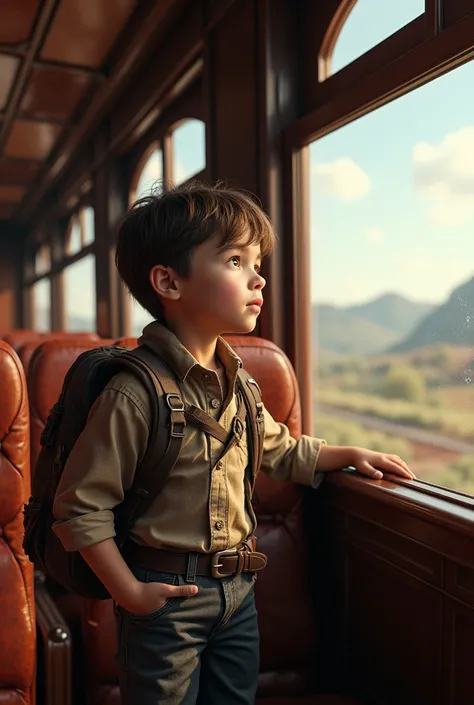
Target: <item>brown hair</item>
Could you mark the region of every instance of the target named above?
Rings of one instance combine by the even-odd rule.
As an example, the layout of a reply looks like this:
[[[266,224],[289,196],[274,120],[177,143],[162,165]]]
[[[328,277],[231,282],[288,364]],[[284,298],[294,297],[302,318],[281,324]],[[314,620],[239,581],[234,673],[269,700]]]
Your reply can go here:
[[[134,298],[156,319],[163,320],[163,311],[161,301],[149,282],[149,271],[158,264],[171,267],[182,277],[190,276],[191,256],[194,248],[216,235],[220,236],[222,249],[226,249],[236,243],[260,244],[262,258],[270,254],[274,248],[276,237],[269,218],[247,193],[219,184],[212,186],[197,182],[189,182],[183,185],[146,196],[136,201],[125,216],[119,229],[115,260],[120,276]]]

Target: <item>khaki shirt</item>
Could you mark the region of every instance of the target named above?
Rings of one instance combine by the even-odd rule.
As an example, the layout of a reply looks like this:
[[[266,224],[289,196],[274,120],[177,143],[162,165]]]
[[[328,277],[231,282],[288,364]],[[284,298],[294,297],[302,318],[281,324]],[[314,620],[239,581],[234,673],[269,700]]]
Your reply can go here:
[[[134,376],[122,371],[110,381],[91,409],[87,424],[70,454],[58,487],[53,509],[56,521],[53,528],[67,550],[79,550],[115,536],[113,509],[123,501],[124,493],[131,487],[136,469],[144,455],[149,436],[148,420],[151,414],[147,390]],[[254,530],[256,523],[252,508],[246,506],[244,478],[248,460],[247,434],[217,463],[222,447],[220,441],[187,423],[181,453],[162,490],[145,514],[139,517],[132,531],[131,539],[140,544],[180,551],[214,552],[236,546]],[[146,327],[140,341],[157,351],[176,373],[185,401],[206,411],[230,431],[237,408],[235,389],[237,372],[242,363],[224,339],[218,338],[217,354],[225,367],[229,384],[229,394],[224,400],[217,374],[201,366],[173,333],[155,321]],[[322,477],[315,470],[322,441],[304,435],[297,441],[291,437],[286,426],[276,422],[265,408],[264,413],[265,432],[262,471],[276,480],[291,481],[317,487]]]

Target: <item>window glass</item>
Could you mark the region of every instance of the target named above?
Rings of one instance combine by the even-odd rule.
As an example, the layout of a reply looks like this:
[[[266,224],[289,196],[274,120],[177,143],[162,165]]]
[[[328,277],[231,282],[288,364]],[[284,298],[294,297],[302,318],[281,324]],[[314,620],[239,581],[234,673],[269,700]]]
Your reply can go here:
[[[474,94],[464,89],[474,82],[474,66],[471,62],[311,144],[311,280],[315,431],[332,443],[363,445],[404,455],[420,479],[474,494]]]
[[[81,228],[80,221],[77,215],[74,215],[71,219],[69,225],[68,237],[67,244],[67,252],[69,255],[73,255],[77,253],[82,249],[82,245]]]
[[[86,247],[94,242],[95,238],[95,233],[94,210],[92,207],[88,206],[82,210],[81,215],[81,220],[83,232],[83,246]]]
[[[51,286],[49,278],[43,278],[34,284],[32,288],[33,300],[33,329],[39,332],[49,332],[51,329]]]
[[[133,201],[150,194],[160,183],[163,177],[163,162],[162,149],[156,148],[150,155],[146,161],[138,178],[136,187],[131,196],[131,201]]]
[[[48,245],[44,245],[36,252],[35,261],[35,273],[38,277],[50,271],[51,264],[50,253],[50,249]]]
[[[95,256],[91,254],[79,260],[65,269],[63,273],[64,279],[66,320],[66,331],[83,331],[94,332],[96,328],[96,293],[95,270]]]
[[[341,30],[334,49],[331,64],[331,73],[335,73],[359,57],[425,12],[425,0],[396,0],[396,2],[382,2],[378,0],[357,0]]]
[[[180,124],[173,132],[172,138],[173,148],[173,175],[172,179],[174,184],[178,185],[204,170],[206,165],[206,157],[205,124],[203,121],[195,119],[188,119]]]

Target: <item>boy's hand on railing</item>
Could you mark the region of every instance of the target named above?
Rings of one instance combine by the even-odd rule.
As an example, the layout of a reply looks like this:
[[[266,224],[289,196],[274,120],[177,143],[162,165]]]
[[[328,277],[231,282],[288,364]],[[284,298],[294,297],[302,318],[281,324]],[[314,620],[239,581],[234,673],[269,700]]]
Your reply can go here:
[[[375,479],[381,479],[384,473],[394,474],[406,479],[416,479],[414,473],[410,470],[408,466],[398,455],[386,454],[362,448],[354,448],[354,458],[349,464],[362,474]]]
[[[384,473],[390,473],[406,479],[415,479],[414,473],[410,470],[408,466],[398,455],[386,454],[359,447],[339,446],[324,445],[320,448],[317,466],[317,470],[321,472],[337,470],[347,467],[353,467],[359,472],[364,475],[374,479],[381,479]]]

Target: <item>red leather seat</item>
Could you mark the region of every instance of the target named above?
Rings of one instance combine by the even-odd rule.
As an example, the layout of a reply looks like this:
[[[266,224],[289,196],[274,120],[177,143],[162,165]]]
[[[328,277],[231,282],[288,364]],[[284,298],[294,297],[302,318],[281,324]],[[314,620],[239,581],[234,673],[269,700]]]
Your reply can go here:
[[[29,340],[18,347],[17,352],[21,361],[26,374],[28,375],[29,364],[36,349],[46,341],[59,339],[66,340],[71,343],[77,341],[80,343],[85,341],[88,342],[93,342],[95,346],[101,344],[101,340],[97,334],[93,333],[79,333],[53,332],[41,336],[41,337]]]
[[[23,506],[30,494],[30,468],[28,400],[24,373],[17,355],[7,343],[0,341],[0,586],[0,702],[10,705],[22,705],[34,703],[35,658],[36,646],[33,586],[33,567],[22,551],[23,528]]]
[[[317,633],[317,623],[314,605],[311,600],[307,540],[303,529],[302,494],[300,489],[292,484],[276,483],[261,475],[258,480],[256,489],[258,500],[256,507],[259,523],[258,533],[259,549],[268,554],[269,564],[256,583],[256,594],[261,636],[261,666],[257,703],[261,705],[356,705],[355,701],[342,696],[316,694],[312,675],[319,670],[315,652]],[[301,433],[301,417],[299,395],[296,379],[288,358],[271,342],[252,337],[227,336],[227,339],[243,360],[245,367],[257,380],[262,390],[266,406],[275,418],[287,424],[293,436],[298,437]],[[87,678],[87,692],[89,705],[119,705],[118,676],[115,660],[116,646],[115,622],[110,601],[86,601],[83,616],[83,639]]]
[[[16,351],[25,343],[31,340],[36,340],[40,338],[41,334],[36,331],[25,329],[16,329],[7,332],[3,334],[2,339]]]

